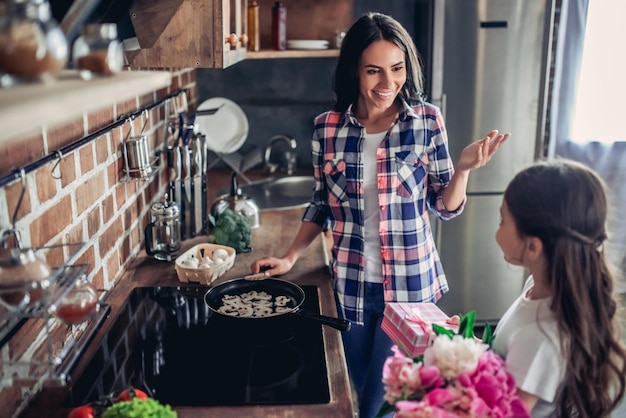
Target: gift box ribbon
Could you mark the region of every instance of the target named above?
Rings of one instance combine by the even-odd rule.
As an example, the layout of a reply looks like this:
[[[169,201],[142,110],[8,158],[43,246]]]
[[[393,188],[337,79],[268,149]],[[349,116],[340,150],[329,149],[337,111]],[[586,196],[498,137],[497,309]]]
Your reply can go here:
[[[411,312],[405,315],[405,320],[418,324],[422,329],[426,333],[432,333],[430,323],[425,320],[422,316],[418,308],[411,308]]]

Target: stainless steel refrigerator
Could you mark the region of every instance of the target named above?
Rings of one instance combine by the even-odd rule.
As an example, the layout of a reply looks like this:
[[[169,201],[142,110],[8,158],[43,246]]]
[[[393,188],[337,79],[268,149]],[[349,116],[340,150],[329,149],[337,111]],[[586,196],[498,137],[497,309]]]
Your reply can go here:
[[[506,264],[495,239],[500,217],[499,210],[504,190],[516,172],[530,164],[541,156],[544,133],[552,26],[554,7],[552,0],[433,0],[432,60],[427,70],[431,86],[430,101],[441,107],[445,118],[452,157],[456,161],[464,147],[493,129],[512,133],[510,138],[487,165],[471,173],[467,192],[467,203],[464,213],[451,221],[433,221],[439,253],[451,289],[438,303],[447,314],[463,313],[475,309],[479,323],[496,323],[510,304],[519,294],[526,277],[524,269]]]

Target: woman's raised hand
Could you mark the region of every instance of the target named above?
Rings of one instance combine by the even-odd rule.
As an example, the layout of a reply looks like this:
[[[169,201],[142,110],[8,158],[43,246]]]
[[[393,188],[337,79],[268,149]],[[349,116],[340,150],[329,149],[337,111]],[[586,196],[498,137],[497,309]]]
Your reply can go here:
[[[504,142],[509,138],[510,134],[499,134],[497,130],[492,130],[483,138],[472,143],[464,148],[456,165],[456,170],[468,170],[480,168],[488,163],[492,157]]]

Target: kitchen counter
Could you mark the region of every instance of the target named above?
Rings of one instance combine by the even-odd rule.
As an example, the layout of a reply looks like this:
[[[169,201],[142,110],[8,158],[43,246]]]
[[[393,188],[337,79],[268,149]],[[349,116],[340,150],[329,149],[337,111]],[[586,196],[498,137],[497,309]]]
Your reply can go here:
[[[323,331],[331,399],[328,404],[309,404],[284,406],[190,407],[176,407],[179,418],[242,417],[296,417],[301,418],[326,416],[350,418],[354,416],[351,393],[340,332],[328,326],[322,326]],[[252,251],[246,254],[237,254],[233,267],[213,283],[217,283],[250,274],[250,265],[257,258],[267,255],[282,255],[288,248],[300,224],[300,219],[304,208],[284,210],[265,210],[260,212],[260,227],[253,230]],[[73,372],[78,376],[88,363],[97,347],[133,288],[147,286],[176,286],[180,284],[177,278],[173,263],[159,262],[147,256],[142,252],[133,262],[118,285],[112,290],[107,300],[111,307],[111,313],[78,363]],[[280,278],[302,285],[316,285],[319,290],[321,315],[337,316],[333,293],[328,273],[325,241],[321,235],[308,249],[306,254],[298,261],[292,270]],[[42,410],[46,410],[45,416],[53,417],[50,413],[51,402],[60,402],[62,389],[43,390],[23,416],[25,418],[40,416]],[[204,236],[183,242],[182,251],[207,240]],[[65,417],[68,410],[61,410],[54,417]]]

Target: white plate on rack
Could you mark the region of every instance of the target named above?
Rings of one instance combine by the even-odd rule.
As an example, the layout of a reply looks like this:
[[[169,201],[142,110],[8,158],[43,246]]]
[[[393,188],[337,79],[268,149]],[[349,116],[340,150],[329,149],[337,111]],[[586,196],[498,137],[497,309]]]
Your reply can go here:
[[[325,40],[287,40],[287,49],[314,50],[321,50],[328,49],[329,45],[329,42]]]
[[[228,154],[236,152],[244,143],[248,135],[249,129],[248,119],[243,109],[232,100],[222,97],[213,97],[202,102],[197,109],[198,111],[203,110],[219,108],[217,112],[211,115],[197,115],[196,119],[200,132],[207,136],[207,145],[211,151]]]

